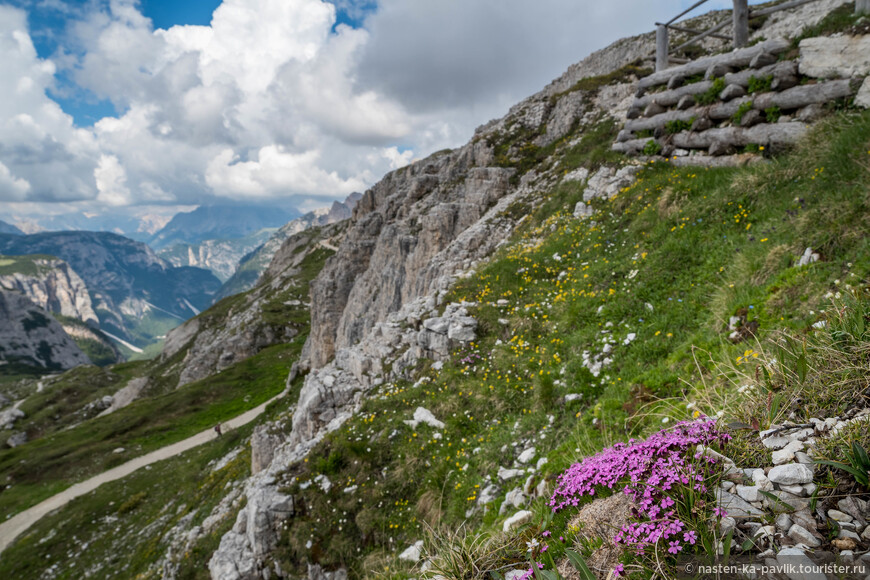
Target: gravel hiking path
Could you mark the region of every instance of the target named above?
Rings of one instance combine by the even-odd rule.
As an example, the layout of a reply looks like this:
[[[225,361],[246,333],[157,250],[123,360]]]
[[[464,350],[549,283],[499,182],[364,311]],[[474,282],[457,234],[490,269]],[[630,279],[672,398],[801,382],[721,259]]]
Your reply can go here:
[[[120,479],[143,467],[175,456],[214,439],[218,436],[212,427],[193,436],[131,460],[125,463],[77,484],[8,519],[0,525],[0,552],[6,549],[11,542],[41,518],[47,514],[66,505],[70,501],[94,490],[102,484]],[[283,392],[268,401],[236,417],[221,423],[224,432],[244,426],[258,417],[270,403],[284,396]]]

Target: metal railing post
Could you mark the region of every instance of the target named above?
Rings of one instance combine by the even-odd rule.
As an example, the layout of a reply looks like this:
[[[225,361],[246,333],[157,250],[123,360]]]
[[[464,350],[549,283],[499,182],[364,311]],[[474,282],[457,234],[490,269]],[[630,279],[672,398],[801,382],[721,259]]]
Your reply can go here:
[[[666,24],[658,24],[656,34],[656,71],[659,71],[667,69],[669,65],[669,32]]]
[[[856,0],[856,5],[855,14],[870,14],[870,0]]]
[[[747,46],[749,39],[749,25],[748,27],[749,13],[748,0],[733,0],[733,26],[734,48],[741,48]]]

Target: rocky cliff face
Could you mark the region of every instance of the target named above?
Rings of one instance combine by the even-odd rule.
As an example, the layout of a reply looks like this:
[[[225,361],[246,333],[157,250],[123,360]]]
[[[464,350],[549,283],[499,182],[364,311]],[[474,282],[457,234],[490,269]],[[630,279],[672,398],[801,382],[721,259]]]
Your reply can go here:
[[[231,278],[225,282],[218,294],[218,299],[250,289],[255,285],[260,276],[271,263],[273,258],[288,238],[310,228],[331,225],[350,218],[355,207],[362,195],[358,193],[352,193],[342,202],[334,201],[331,207],[315,210],[289,222],[274,232],[268,240],[249,254],[243,257]]]
[[[9,272],[7,267],[0,271],[0,288],[10,291],[16,291],[26,296],[32,303],[46,311],[56,313],[85,322],[97,324],[98,318],[93,308],[88,290],[82,278],[64,261],[48,257],[34,257],[30,259],[25,257],[16,259],[17,263],[26,262],[18,272]]]
[[[323,261],[333,251],[322,246],[323,240],[340,234],[339,225],[326,228],[311,229],[291,237],[282,245],[259,284],[249,292],[227,298],[211,309],[179,326],[168,334],[160,357],[165,360],[184,352],[179,382],[180,386],[216,373],[255,354],[268,346],[289,341],[296,336],[305,325],[308,315],[308,277],[313,275],[314,264]]]
[[[69,337],[58,322],[23,295],[16,292],[0,290],[0,358],[5,364],[16,363],[53,370],[65,370],[79,365],[91,363],[88,358]]]

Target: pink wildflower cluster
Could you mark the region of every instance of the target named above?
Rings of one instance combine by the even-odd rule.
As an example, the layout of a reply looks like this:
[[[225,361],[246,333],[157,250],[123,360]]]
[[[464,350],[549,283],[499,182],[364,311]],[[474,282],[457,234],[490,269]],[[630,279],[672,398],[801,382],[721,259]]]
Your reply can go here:
[[[671,495],[681,488],[690,487],[701,493],[708,491],[703,481],[717,459],[698,453],[694,454],[694,462],[687,452],[699,445],[707,446],[715,442],[723,443],[730,439],[729,435],[718,430],[715,421],[706,420],[683,422],[668,430],[660,431],[644,441],[631,440],[626,444],[618,444],[569,468],[558,480],[556,489],[549,505],[556,511],[569,506],[577,506],[585,495],[594,496],[597,485],[613,489],[624,483],[623,491],[636,502],[638,514],[646,520],[624,526],[615,537],[615,543],[635,546],[639,554],[648,546],[661,542],[671,554],[678,554],[685,544],[695,544],[698,538],[694,531],[686,531],[686,524],[680,520],[675,509],[676,501]]]

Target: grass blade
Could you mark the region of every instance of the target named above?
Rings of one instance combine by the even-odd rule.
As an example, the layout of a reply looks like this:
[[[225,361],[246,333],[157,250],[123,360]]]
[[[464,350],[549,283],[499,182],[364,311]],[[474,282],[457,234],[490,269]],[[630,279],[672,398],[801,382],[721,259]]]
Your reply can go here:
[[[580,574],[582,580],[596,580],[596,577],[588,567],[585,562],[579,554],[572,550],[566,550],[566,555],[569,561],[572,565]]]

